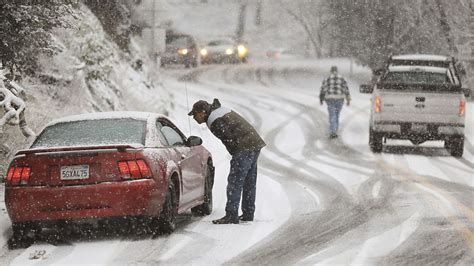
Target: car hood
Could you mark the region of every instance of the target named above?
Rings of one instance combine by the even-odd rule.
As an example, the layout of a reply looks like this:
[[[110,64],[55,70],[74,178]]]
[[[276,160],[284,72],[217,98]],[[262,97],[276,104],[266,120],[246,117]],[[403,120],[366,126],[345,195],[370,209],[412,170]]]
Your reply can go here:
[[[206,50],[210,52],[224,52],[228,49],[231,48],[229,49],[234,49],[234,47],[229,45],[224,45],[226,46],[211,46],[205,47]]]

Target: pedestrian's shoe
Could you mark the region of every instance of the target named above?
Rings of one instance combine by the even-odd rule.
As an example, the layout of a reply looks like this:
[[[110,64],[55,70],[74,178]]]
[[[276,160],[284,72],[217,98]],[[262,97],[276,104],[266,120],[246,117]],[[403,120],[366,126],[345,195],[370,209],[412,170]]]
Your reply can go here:
[[[339,136],[335,133],[331,133],[329,137],[331,139],[337,138]]]
[[[239,224],[239,217],[235,217],[227,216],[227,215],[219,219],[215,220],[212,221],[213,224]]]
[[[240,222],[241,221],[245,221],[245,222],[249,221],[253,221],[254,219],[253,217],[241,215],[239,217]]]

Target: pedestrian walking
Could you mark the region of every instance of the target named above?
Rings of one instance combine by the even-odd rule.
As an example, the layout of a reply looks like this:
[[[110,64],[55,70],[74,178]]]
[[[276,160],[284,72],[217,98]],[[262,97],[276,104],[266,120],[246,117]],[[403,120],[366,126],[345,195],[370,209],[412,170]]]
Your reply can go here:
[[[211,132],[223,143],[227,150],[232,156],[230,163],[230,169],[227,186],[227,192],[226,215],[219,219],[213,221],[214,224],[237,224],[241,221],[253,221],[255,209],[257,170],[257,162],[261,149],[266,145],[253,126],[237,113],[228,108],[222,106],[218,100],[214,99],[213,103],[211,104],[203,100],[196,102],[188,115],[193,117],[199,124],[206,123]],[[238,217],[239,204],[242,196],[242,215]]]
[[[332,66],[330,70],[330,75],[325,79],[323,81],[320,92],[320,103],[322,106],[325,101],[328,107],[329,121],[329,138],[337,138],[339,134],[337,134],[339,126],[339,116],[342,109],[344,103],[344,99],[346,99],[347,105],[349,107],[351,99],[349,89],[345,80],[338,72],[338,68],[336,66]]]

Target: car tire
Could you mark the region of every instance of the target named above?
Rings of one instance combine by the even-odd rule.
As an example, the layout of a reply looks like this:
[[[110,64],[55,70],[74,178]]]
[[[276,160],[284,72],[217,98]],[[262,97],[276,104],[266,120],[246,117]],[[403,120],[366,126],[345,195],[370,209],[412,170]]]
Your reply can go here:
[[[213,199],[212,192],[214,180],[213,169],[215,168],[211,165],[213,164],[208,164],[208,166],[206,172],[204,192],[204,203],[191,209],[193,215],[196,216],[200,216],[209,215],[212,213],[213,203]]]
[[[379,153],[382,152],[383,144],[383,135],[374,131],[371,129],[369,129],[369,142],[370,150],[375,153]]]
[[[166,196],[160,216],[158,220],[158,224],[160,232],[165,233],[171,233],[175,230],[176,226],[177,206],[177,201],[175,188],[173,183],[170,179],[170,182]]]
[[[23,222],[19,223],[17,222],[12,224],[13,236],[9,239],[7,244],[9,249],[26,248],[33,244],[36,238],[41,232],[41,227],[37,224],[33,222]]]
[[[462,157],[464,149],[464,137],[462,136],[458,136],[456,137],[452,137],[445,140],[445,147],[450,153],[453,157]]]

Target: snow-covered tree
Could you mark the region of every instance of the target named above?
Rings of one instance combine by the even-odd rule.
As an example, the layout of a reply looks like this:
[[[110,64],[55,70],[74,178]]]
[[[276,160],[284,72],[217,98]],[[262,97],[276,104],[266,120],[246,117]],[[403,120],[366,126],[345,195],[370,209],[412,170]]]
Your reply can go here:
[[[40,53],[52,54],[57,51],[51,36],[51,30],[56,27],[65,26],[66,21],[61,19],[64,15],[71,13],[71,7],[77,3],[77,0],[50,0],[34,1],[19,0],[15,1],[0,1],[0,58],[4,66],[10,68],[16,65],[21,72],[25,72],[29,74],[35,73],[37,69],[37,58]]]
[[[3,108],[5,112],[4,115],[0,119],[0,134],[3,134],[3,128],[7,123],[11,125],[18,125],[23,135],[30,140],[35,137],[35,133],[29,128],[25,119],[24,113],[26,106],[25,102],[21,99],[19,93],[24,91],[21,87],[21,91],[19,85],[15,83],[14,90],[9,90],[3,81],[7,82],[2,72],[0,72],[0,108]],[[17,88],[15,91],[15,87]]]

